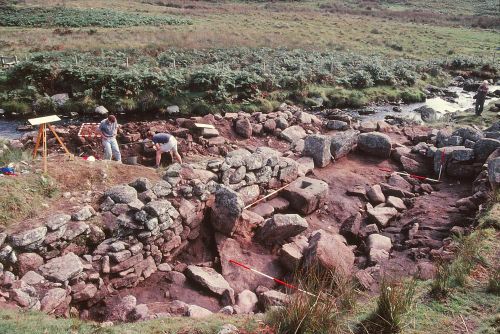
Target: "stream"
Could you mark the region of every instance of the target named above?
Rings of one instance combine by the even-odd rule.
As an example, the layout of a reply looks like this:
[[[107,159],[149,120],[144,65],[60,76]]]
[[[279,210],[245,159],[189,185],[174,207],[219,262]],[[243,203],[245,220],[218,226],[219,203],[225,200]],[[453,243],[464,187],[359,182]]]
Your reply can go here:
[[[354,115],[363,119],[378,120],[383,120],[387,115],[409,119],[421,123],[423,122],[419,113],[414,111],[417,109],[424,106],[435,110],[440,118],[447,114],[468,110],[475,107],[475,101],[473,98],[475,92],[464,91],[462,87],[451,86],[446,89],[457,94],[458,98],[452,98],[453,102],[448,101],[445,97],[437,97],[429,98],[424,102],[399,105],[401,111],[399,112],[394,111],[392,105],[382,105],[369,108],[375,111],[375,113],[370,115],[361,115],[357,112],[353,112]],[[495,102],[500,101],[500,98],[487,98],[483,107]],[[500,89],[500,86],[496,85],[489,85],[490,93]]]
[[[378,120],[382,120],[388,115],[412,120],[418,122],[422,122],[420,115],[415,109],[425,106],[433,109],[437,111],[438,115],[442,116],[447,114],[474,108],[474,101],[473,97],[476,92],[469,92],[465,91],[460,87],[450,86],[447,90],[457,93],[458,97],[451,102],[442,97],[437,97],[429,98],[424,102],[420,103],[404,104],[399,106],[401,110],[399,113],[393,110],[393,105],[386,104],[367,108],[375,112],[369,115],[360,115],[355,109],[347,112],[361,119]],[[9,120],[0,118],[0,139],[16,139],[21,137],[25,132],[17,131],[17,127],[24,123],[18,120]],[[67,120],[67,118],[63,118],[65,124],[79,124],[83,120]],[[485,108],[488,104],[500,101],[500,98],[488,98],[485,103]],[[490,85],[490,92],[500,89],[500,85]]]

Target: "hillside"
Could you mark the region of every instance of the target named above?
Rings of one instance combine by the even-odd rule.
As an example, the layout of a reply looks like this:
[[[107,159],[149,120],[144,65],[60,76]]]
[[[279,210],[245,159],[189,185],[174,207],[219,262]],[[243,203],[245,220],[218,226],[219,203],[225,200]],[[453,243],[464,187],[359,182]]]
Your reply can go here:
[[[67,333],[224,334],[470,334],[493,334],[499,331],[500,229],[500,61],[498,50],[500,23],[498,1],[432,0],[131,0],[0,0],[0,253],[0,333],[27,334]],[[107,161],[97,122],[113,127],[122,161]],[[43,160],[44,145],[35,144],[42,133],[27,120],[48,115],[60,116],[47,133],[46,166]],[[175,150],[158,155],[158,148]],[[120,160],[114,149],[111,160]]]

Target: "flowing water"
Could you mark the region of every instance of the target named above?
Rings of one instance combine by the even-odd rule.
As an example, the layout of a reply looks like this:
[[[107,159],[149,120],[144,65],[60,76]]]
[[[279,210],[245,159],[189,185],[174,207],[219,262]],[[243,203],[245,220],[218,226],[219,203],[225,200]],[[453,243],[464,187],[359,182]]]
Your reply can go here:
[[[16,139],[23,135],[22,134],[22,133],[16,130],[17,127],[23,123],[17,121],[13,121],[5,120],[0,119],[0,139]]]
[[[458,97],[451,99],[453,102],[441,97],[428,98],[425,102],[408,104],[400,106],[402,112],[397,112],[393,111],[393,106],[389,105],[377,106],[370,109],[376,110],[374,114],[360,117],[365,119],[382,120],[388,115],[404,118],[420,122],[422,122],[420,114],[414,110],[424,106],[434,109],[438,113],[438,117],[442,117],[447,114],[463,111],[474,108],[475,102],[473,98],[476,92],[469,92],[465,91],[460,87],[455,87],[453,86],[448,88],[449,91],[457,93]],[[488,98],[485,102],[485,108],[488,104],[500,101],[500,98]],[[500,89],[500,86],[490,85],[490,92]]]

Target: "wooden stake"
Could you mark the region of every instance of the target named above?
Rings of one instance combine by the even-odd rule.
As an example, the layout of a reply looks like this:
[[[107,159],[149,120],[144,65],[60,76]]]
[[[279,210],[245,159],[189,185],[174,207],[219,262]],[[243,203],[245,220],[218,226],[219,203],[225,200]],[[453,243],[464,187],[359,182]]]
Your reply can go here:
[[[276,194],[280,191],[286,188],[294,182],[292,182],[274,191],[258,200],[250,204],[243,208],[245,209],[245,210],[262,201],[267,198]]]

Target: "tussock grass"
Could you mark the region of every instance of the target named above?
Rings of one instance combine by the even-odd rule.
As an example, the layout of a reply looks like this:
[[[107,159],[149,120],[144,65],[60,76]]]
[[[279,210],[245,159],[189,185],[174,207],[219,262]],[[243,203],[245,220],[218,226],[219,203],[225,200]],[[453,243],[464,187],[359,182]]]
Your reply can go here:
[[[270,311],[267,321],[270,324],[276,329],[276,333],[285,334],[300,334],[313,333],[317,334],[340,333],[344,331],[346,327],[346,314],[353,308],[355,301],[355,292],[350,277],[335,272],[330,270],[321,270],[316,266],[311,268],[300,270],[294,275],[296,284],[302,289],[317,296],[312,296],[301,292],[297,292],[292,295],[288,304],[283,307]]]
[[[468,236],[463,236],[456,239],[456,251],[454,259],[450,262],[442,261],[437,265],[437,271],[435,280],[433,281],[431,293],[438,297],[443,297],[449,294],[451,288],[458,287],[463,287],[466,283],[469,275],[474,267],[478,262],[479,256],[484,247],[484,243],[481,242],[485,237],[485,233],[483,230],[479,230]]]
[[[490,269],[489,278],[487,291],[496,295],[500,295],[500,267]]]
[[[380,293],[378,297],[376,310],[366,319],[358,327],[357,333],[373,334],[378,333],[384,334],[399,333],[406,329],[409,325],[408,315],[414,310],[415,302],[415,298],[417,287],[417,281],[413,279],[400,280],[384,278],[381,283],[380,289]]]

